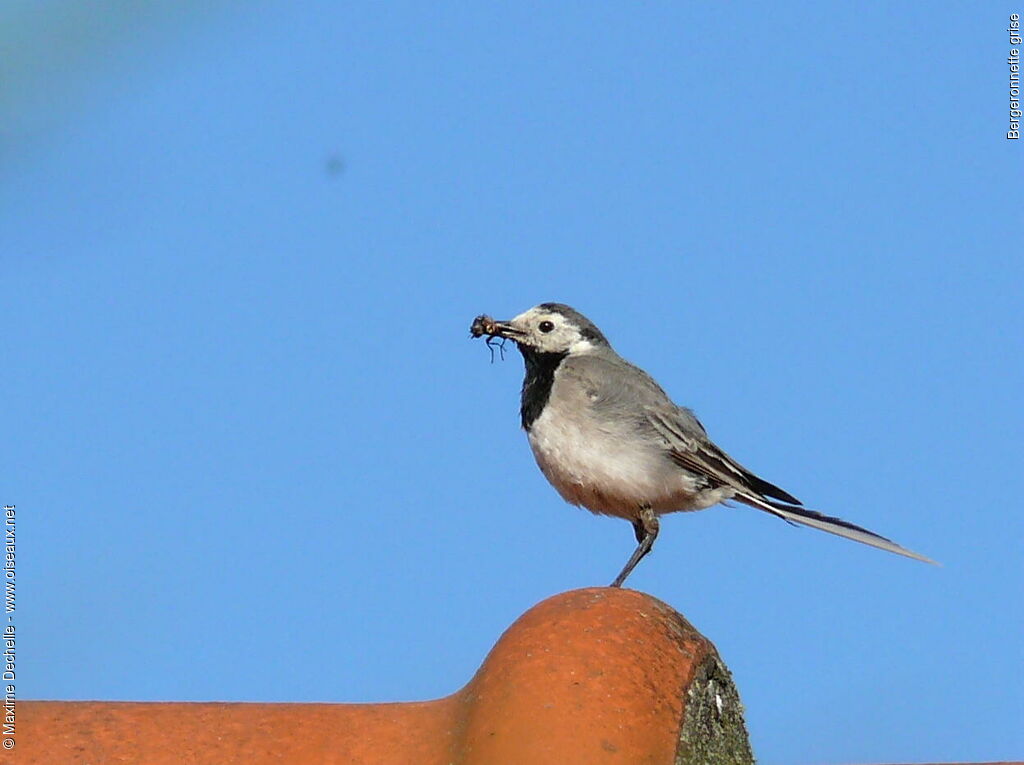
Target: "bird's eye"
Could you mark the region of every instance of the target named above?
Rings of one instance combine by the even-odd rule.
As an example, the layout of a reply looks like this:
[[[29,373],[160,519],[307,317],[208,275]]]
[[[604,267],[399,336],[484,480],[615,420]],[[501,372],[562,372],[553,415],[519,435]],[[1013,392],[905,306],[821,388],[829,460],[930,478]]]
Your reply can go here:
[[[540,331],[544,333],[550,333],[554,328],[553,322],[545,320],[540,323],[539,326]]]

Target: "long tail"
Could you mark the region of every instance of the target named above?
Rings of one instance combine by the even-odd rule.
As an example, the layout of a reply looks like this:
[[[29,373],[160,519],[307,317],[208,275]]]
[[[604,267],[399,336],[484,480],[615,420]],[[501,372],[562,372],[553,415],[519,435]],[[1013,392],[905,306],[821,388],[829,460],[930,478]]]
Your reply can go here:
[[[735,499],[780,517],[789,522],[804,525],[903,556],[935,565],[940,565],[935,561],[909,550],[882,536],[847,521],[809,510],[756,496],[751,493],[743,492],[736,495]]]

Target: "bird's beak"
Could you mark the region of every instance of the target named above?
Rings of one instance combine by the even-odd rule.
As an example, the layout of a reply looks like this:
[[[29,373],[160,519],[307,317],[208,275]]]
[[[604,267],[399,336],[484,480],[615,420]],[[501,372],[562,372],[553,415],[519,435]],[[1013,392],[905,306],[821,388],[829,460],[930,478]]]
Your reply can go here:
[[[493,331],[491,334],[501,337],[515,340],[516,338],[521,336],[525,333],[510,321],[495,321],[492,327]]]
[[[473,337],[479,337],[485,335],[492,337],[497,337],[506,338],[514,340],[526,334],[511,321],[501,321],[495,320],[486,315],[481,315],[474,320],[470,330]]]

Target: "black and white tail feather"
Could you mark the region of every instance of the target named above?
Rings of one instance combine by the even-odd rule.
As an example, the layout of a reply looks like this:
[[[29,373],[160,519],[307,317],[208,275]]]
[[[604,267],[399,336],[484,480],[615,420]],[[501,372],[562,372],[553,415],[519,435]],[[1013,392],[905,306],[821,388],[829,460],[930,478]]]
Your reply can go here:
[[[887,538],[852,523],[836,517],[828,516],[800,506],[789,505],[750,493],[738,492],[735,498],[744,503],[770,513],[791,523],[804,525],[834,534],[838,536],[917,560],[937,565],[935,561],[905,548]]]

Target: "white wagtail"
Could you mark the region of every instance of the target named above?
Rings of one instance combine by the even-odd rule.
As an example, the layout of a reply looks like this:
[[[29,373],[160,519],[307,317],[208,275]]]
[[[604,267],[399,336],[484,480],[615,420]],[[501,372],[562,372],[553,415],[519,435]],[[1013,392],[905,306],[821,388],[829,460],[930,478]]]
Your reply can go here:
[[[472,321],[471,336],[514,340],[524,359],[525,375],[521,395],[521,422],[542,473],[566,501],[596,513],[625,518],[633,524],[638,545],[611,586],[618,588],[653,545],[659,530],[660,513],[700,510],[733,499],[782,518],[915,559],[934,562],[860,526],[803,508],[799,500],[740,465],[714,443],[691,410],[675,405],[650,375],[618,356],[597,326],[570,306],[545,302],[508,321],[497,321],[483,314]]]

